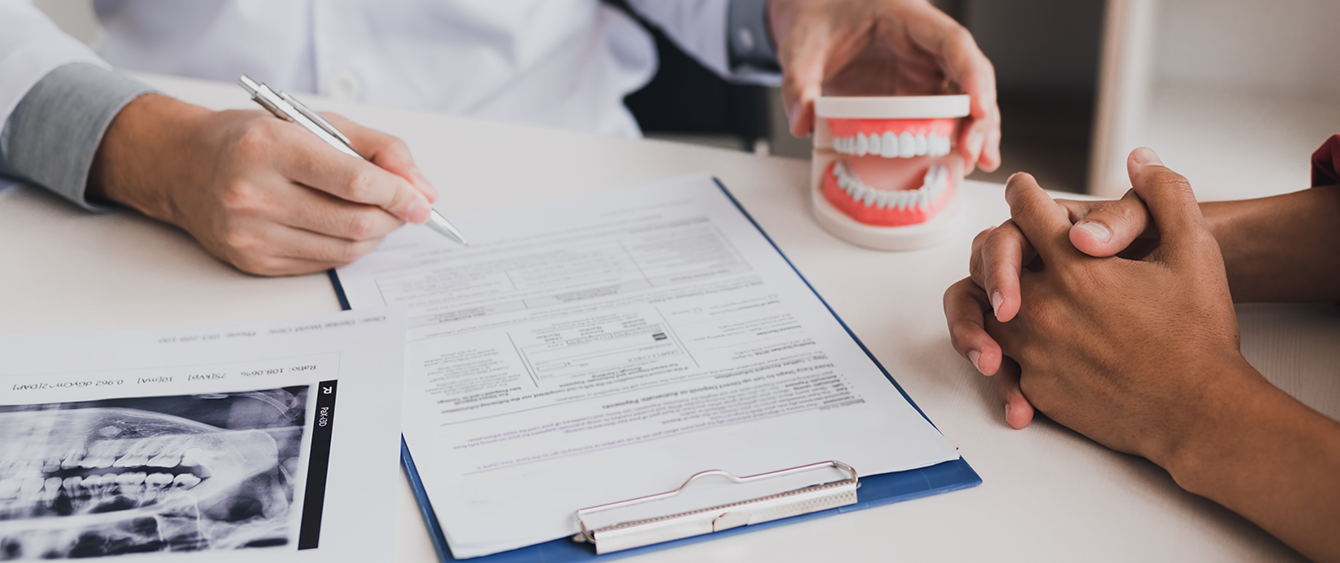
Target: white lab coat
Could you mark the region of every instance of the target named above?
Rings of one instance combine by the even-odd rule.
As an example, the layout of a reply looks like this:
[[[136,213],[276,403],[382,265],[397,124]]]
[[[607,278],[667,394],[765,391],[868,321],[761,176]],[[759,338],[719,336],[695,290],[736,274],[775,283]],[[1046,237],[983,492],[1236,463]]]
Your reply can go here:
[[[243,72],[278,89],[312,93],[386,107],[459,114],[548,127],[631,136],[640,133],[621,98],[644,85],[656,71],[656,54],[652,38],[626,14],[593,0],[94,0],[103,29],[97,54],[61,32],[26,0],[0,0],[0,123],[4,122],[22,97],[47,72],[66,63],[81,61],[129,69],[233,82]],[[629,4],[712,70],[729,77],[725,27],[729,0],[630,0]]]

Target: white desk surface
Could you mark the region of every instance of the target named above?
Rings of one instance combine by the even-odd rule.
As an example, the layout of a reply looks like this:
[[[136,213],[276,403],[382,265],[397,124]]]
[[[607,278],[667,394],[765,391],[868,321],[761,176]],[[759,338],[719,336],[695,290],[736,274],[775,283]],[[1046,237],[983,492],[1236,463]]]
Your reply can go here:
[[[706,170],[721,179],[967,459],[985,481],[976,488],[648,554],[632,561],[995,561],[1300,560],[1297,554],[1243,519],[1206,500],[1181,491],[1163,470],[1142,459],[1115,453],[1049,421],[1040,420],[1022,432],[1004,424],[991,384],[951,350],[941,307],[943,289],[966,274],[966,259],[972,234],[1008,216],[999,185],[970,183],[963,188],[969,203],[968,228],[944,247],[912,253],[881,253],[851,246],[831,237],[810,219],[806,194],[808,162],[662,142],[601,137],[345,104],[313,103],[405,139],[426,174],[443,193],[439,207],[445,211],[491,209],[588,193]],[[202,324],[316,314],[340,309],[325,274],[273,279],[248,276],[212,259],[184,233],[131,213],[92,216],[32,187],[0,195],[0,333],[117,329]],[[1245,354],[1273,381],[1331,417],[1340,417],[1340,314],[1333,305],[1253,306],[1239,308]],[[211,108],[255,108],[238,86],[146,75],[162,91]],[[432,546],[406,485],[400,498],[399,561],[434,561]]]

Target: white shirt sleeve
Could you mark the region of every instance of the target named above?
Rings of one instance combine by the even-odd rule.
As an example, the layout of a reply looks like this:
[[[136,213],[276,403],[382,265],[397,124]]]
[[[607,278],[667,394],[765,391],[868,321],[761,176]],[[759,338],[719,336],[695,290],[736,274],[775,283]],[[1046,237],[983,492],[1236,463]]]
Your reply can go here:
[[[43,13],[26,0],[0,0],[0,127],[4,124],[19,103],[33,86],[55,68],[76,62],[86,62],[110,69],[109,65],[84,44],[64,33]]]

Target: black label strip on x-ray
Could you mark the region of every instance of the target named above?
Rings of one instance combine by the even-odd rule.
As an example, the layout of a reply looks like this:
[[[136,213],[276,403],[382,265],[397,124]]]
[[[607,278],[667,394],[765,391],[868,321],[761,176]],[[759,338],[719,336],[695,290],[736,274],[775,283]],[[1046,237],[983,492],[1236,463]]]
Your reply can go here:
[[[317,388],[316,411],[313,428],[301,524],[299,529],[298,550],[318,548],[324,502],[334,419],[337,381],[332,380],[319,383]]]

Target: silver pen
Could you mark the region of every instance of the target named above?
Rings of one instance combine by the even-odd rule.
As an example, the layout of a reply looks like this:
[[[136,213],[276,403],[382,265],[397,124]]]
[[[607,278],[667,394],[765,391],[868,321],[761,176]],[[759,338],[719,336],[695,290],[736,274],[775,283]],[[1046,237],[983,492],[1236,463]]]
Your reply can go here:
[[[350,140],[325,119],[285,92],[276,93],[264,84],[256,82],[243,74],[239,79],[239,84],[251,95],[254,100],[277,117],[300,125],[334,148],[346,154],[362,159],[367,160],[352,148]],[[435,231],[464,245],[468,244],[462,234],[435,209],[430,208],[430,216],[426,225]]]

